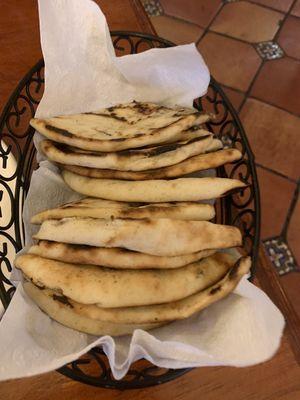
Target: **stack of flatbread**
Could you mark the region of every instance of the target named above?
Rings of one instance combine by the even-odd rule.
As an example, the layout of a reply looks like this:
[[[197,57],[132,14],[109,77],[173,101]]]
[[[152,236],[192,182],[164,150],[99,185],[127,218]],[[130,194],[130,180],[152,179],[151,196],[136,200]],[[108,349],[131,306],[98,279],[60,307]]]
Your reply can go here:
[[[27,253],[16,258],[15,265],[22,270],[25,277],[24,289],[43,311],[66,326],[95,335],[121,335],[131,333],[137,328],[150,329],[190,316],[230,293],[250,267],[249,257],[237,259],[222,250],[242,245],[242,237],[238,228],[209,222],[215,217],[214,206],[200,201],[217,198],[245,187],[244,183],[234,179],[216,178],[194,178],[186,175],[197,171],[216,167],[241,158],[240,152],[235,149],[222,149],[222,143],[202,126],[213,116],[190,109],[162,107],[154,104],[133,102],[92,113],[51,118],[46,120],[33,119],[30,124],[49,139],[40,142],[40,149],[49,159],[61,167],[64,180],[72,189],[88,197],[35,215],[31,222],[41,226],[34,238],[39,241]]]
[[[40,119],[33,119],[30,124],[39,132],[48,138],[40,143],[40,149],[48,159],[62,166],[63,170],[73,172],[67,177],[78,175],[91,178],[135,181],[156,180],[176,178],[198,171],[216,167],[240,159],[242,154],[236,149],[222,149],[222,143],[202,126],[214,116],[193,109],[179,108],[169,108],[149,103],[140,103],[134,102],[90,113],[62,116],[44,120]],[[101,186],[106,182],[101,182]]]

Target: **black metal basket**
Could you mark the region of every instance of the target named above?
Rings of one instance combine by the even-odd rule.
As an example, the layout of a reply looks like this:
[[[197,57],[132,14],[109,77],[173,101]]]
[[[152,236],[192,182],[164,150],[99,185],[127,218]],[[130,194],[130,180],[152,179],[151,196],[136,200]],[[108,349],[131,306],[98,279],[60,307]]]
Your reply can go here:
[[[1,116],[0,123],[0,161],[2,165],[0,177],[0,235],[1,239],[0,258],[0,298],[3,305],[6,309],[15,290],[9,279],[11,264],[14,254],[22,248],[24,241],[24,228],[22,220],[22,207],[29,187],[32,172],[37,166],[33,141],[34,130],[29,126],[29,120],[34,116],[35,110],[43,94],[44,80],[43,76],[44,68],[44,63],[41,59],[25,76],[21,81],[7,103]],[[217,174],[223,177],[238,178],[249,184],[248,188],[242,192],[233,194],[217,201],[216,206],[217,212],[216,221],[220,223],[238,226],[242,231],[244,240],[243,251],[252,257],[252,277],[256,264],[258,252],[260,219],[259,194],[257,179],[253,156],[247,139],[237,114],[222,90],[212,77],[207,96],[195,100],[194,107],[214,112],[217,116],[216,120],[207,124],[209,129],[222,140],[225,145],[240,149],[243,155],[242,160],[217,169]],[[70,363],[59,369],[61,373],[71,378],[91,385],[110,388],[125,389],[140,388],[158,384],[172,380],[186,373],[190,369],[183,369],[173,370],[156,367],[144,360],[134,363],[126,377],[119,381],[113,379],[106,357],[101,348],[94,348],[78,360]],[[171,42],[155,36],[133,32],[118,31],[111,34],[117,55],[131,54],[136,53],[155,47],[170,47],[175,45]],[[1,213],[1,205],[4,201],[9,202],[11,212],[8,218]],[[9,167],[9,155],[14,157],[16,161],[14,168]],[[3,223],[3,217],[8,219]]]

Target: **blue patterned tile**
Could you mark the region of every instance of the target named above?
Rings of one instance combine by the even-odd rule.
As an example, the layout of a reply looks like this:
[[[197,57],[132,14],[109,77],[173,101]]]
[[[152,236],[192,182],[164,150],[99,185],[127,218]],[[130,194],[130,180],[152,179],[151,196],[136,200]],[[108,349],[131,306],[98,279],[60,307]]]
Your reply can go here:
[[[276,59],[281,58],[285,55],[283,51],[278,44],[272,41],[265,41],[267,42],[262,42],[255,44],[255,47],[258,53],[263,60],[272,60]]]
[[[277,237],[273,237],[275,238],[268,239],[263,242],[267,253],[272,262],[280,276],[289,272],[298,270],[296,262],[289,248],[287,243],[285,242],[283,238]]]
[[[142,3],[145,10],[149,16],[159,16],[164,14],[163,9],[159,1],[157,0],[142,0]]]

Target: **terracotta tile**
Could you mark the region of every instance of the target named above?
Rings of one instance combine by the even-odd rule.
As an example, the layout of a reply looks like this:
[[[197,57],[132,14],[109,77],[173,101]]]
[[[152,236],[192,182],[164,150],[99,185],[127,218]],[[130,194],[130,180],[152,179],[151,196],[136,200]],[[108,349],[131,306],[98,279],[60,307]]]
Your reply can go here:
[[[242,1],[240,2],[235,2],[226,4],[216,18],[213,23],[210,29],[214,31],[250,42],[258,42],[272,40],[279,27],[279,22],[282,18],[284,14],[250,3]]]
[[[278,42],[287,55],[295,58],[300,59],[300,18],[289,16],[285,22],[281,30],[278,38]]]
[[[236,110],[238,110],[238,109],[242,102],[245,96],[244,93],[239,92],[233,89],[223,86],[222,87],[222,88],[225,93]]]
[[[177,17],[197,24],[205,28],[210,22],[222,4],[222,0],[184,0],[160,0],[160,2],[163,7],[165,14]]]
[[[288,229],[287,238],[288,244],[294,255],[296,259],[298,265],[300,268],[300,202],[298,198],[298,201],[292,215]]]
[[[294,179],[298,179],[300,167],[300,160],[299,156],[300,150],[299,138],[300,124],[300,119],[287,112],[257,100],[249,98],[245,103],[240,114],[241,119],[257,162],[262,165],[268,167]]]
[[[289,10],[290,7],[293,2],[293,0],[253,0],[253,2],[266,6],[285,12]]]
[[[300,17],[300,0],[297,0],[297,1],[294,6],[291,12],[291,14],[296,16]]]
[[[250,95],[258,98],[272,104],[276,105],[296,114],[300,114],[299,97],[300,99],[300,62],[286,57],[281,59],[271,61],[264,64],[252,88]]]
[[[233,88],[243,91],[247,90],[262,60],[252,46],[233,39],[227,38],[215,33],[208,33],[201,41],[198,46],[198,47],[206,62],[213,76],[221,83]]]
[[[299,317],[300,319],[300,297],[299,293],[300,283],[300,274],[297,272],[292,272],[287,274],[280,277],[280,282],[288,298],[291,302],[295,310]]]
[[[165,16],[155,16],[150,18],[152,23],[158,35],[171,41],[177,44],[184,44],[194,42],[198,40],[203,32],[203,29],[198,26],[194,24],[189,23],[169,17]]]
[[[288,180],[257,166],[257,171],[260,191],[261,205],[261,238],[265,239],[270,237],[277,236],[281,233],[288,211],[289,207],[296,185]]]

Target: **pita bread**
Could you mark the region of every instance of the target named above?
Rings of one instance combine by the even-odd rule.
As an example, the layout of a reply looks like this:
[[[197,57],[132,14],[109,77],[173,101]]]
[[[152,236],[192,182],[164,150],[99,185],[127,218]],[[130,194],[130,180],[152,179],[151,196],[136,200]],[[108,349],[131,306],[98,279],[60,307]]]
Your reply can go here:
[[[135,329],[149,330],[163,325],[162,323],[144,324],[140,325],[134,324],[116,324],[97,320],[86,317],[74,312],[74,310],[70,305],[62,303],[59,296],[54,296],[56,295],[49,296],[47,292],[38,288],[30,282],[24,282],[23,286],[26,293],[39,307],[43,311],[53,319],[65,326],[78,331],[94,335],[100,336],[104,335],[119,336],[133,333]]]
[[[39,143],[40,149],[46,156],[51,161],[66,165],[76,165],[95,168],[99,168],[130,171],[139,171],[159,168],[175,164],[195,155],[222,148],[222,142],[210,136],[202,136],[204,137],[193,139],[186,143],[177,143],[166,146],[139,150],[127,150],[123,152],[107,153],[91,153],[75,152],[66,146],[48,140],[44,140]]]
[[[36,245],[31,247],[28,252],[42,257],[70,263],[81,264],[87,264],[119,269],[169,269],[178,268],[202,259],[215,253],[215,250],[204,250],[196,253],[179,256],[170,257],[156,256],[130,251],[122,248],[104,248],[82,245],[78,245],[54,242],[46,241],[41,241]]]
[[[232,226],[220,225],[204,221],[189,221],[165,219],[149,220],[150,219],[138,220],[125,220],[119,219],[109,220],[85,218],[67,218],[60,220],[48,220],[43,222],[34,238],[40,240],[47,240],[65,243],[90,245],[91,246],[112,248],[119,247],[148,254],[160,256],[175,256],[194,253],[202,250],[226,248],[233,247],[241,245],[242,241],[241,233],[238,228]]]
[[[203,309],[225,297],[234,290],[240,280],[249,270],[251,266],[251,261],[250,257],[244,257],[233,263],[230,269],[224,277],[213,285],[188,297],[169,303],[154,305],[118,308],[102,308],[95,305],[84,305],[66,298],[72,307],[72,309],[76,314],[96,320],[107,321],[112,323],[131,324],[143,324],[164,322],[169,322],[190,317],[193,314]],[[55,291],[46,289],[43,291],[47,296],[51,297],[55,296]]]
[[[181,299],[206,288],[220,280],[229,269],[232,263],[232,255],[222,253],[218,253],[200,261],[177,269],[167,270],[117,270],[88,265],[79,265],[50,260],[37,256],[28,254],[17,257],[14,264],[35,284],[39,286],[54,289],[65,296],[79,303],[86,304],[96,304],[102,307],[123,307],[165,303]]]
[[[61,167],[76,174],[93,178],[115,179],[128,180],[145,180],[162,179],[179,177],[185,175],[195,172],[217,167],[240,159],[242,155],[240,151],[236,149],[225,149],[217,151],[198,155],[187,159],[177,164],[162,168],[152,170],[136,172],[137,171],[124,171],[101,169],[82,167],[75,165],[58,165]]]
[[[82,149],[94,151],[108,152],[140,147],[147,145],[162,143],[175,139],[183,138],[182,132],[193,126],[202,124],[210,120],[214,116],[192,109],[176,108],[172,109],[165,107],[149,103],[140,103],[134,102],[103,109],[97,112],[61,116],[47,119],[32,119],[29,124],[43,135],[52,140]]]
[[[171,150],[175,146],[185,144],[193,140],[199,139],[207,137],[214,137],[213,133],[210,132],[204,129],[199,126],[194,126],[181,133],[181,137],[175,140],[173,138],[166,142],[155,145],[147,145],[140,148],[134,149],[128,149],[116,152],[119,154],[146,154],[150,151],[152,152],[156,151],[157,152],[161,151],[162,153]],[[68,145],[67,148],[77,153],[97,155],[102,154],[102,152],[92,151],[78,148]],[[61,147],[65,147],[62,144]]]
[[[214,199],[226,195],[227,192],[244,188],[248,185],[238,180],[232,179],[211,177],[205,178],[180,178],[172,180],[125,181],[124,180],[102,179],[90,178],[78,175],[65,170],[61,172],[65,182],[72,190],[87,196],[117,201],[134,202],[142,202],[151,203],[177,201],[194,201]]]
[[[58,208],[46,210],[32,217],[31,223],[35,224],[39,224],[48,219],[60,219],[70,217],[85,217],[107,219],[119,218],[134,219],[141,219],[148,218],[155,219],[164,218],[188,220],[209,220],[215,217],[215,211],[213,206],[208,204],[182,202],[174,203],[159,203],[143,205],[131,203],[109,202],[103,200],[91,198],[86,198],[78,201],[66,204]]]
[[[156,144],[152,144],[141,147],[144,148],[150,147],[157,146],[155,147],[162,146],[169,144],[178,143],[185,143],[193,139],[194,139],[206,136],[213,136],[213,133],[208,131],[208,130],[203,128],[203,125],[195,125],[185,130],[179,133],[179,134],[172,138],[162,143]]]

